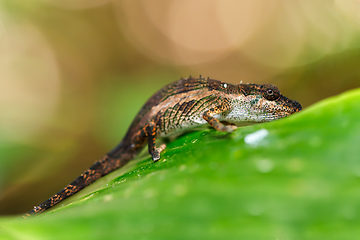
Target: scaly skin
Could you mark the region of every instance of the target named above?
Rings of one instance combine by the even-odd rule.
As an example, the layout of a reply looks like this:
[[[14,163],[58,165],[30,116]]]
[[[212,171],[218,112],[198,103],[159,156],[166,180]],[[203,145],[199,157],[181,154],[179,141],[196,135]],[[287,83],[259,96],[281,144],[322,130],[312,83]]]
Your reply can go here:
[[[235,85],[216,80],[190,77],[170,84],[157,91],[145,104],[138,113],[120,144],[85,171],[76,179],[59,192],[41,204],[35,207],[24,216],[25,218],[44,211],[73,195],[103,176],[123,166],[128,162],[136,157],[146,144],[153,160],[156,161],[160,159],[160,152],[165,149],[165,144],[156,149],[155,141],[157,137],[166,137],[172,134],[182,132],[201,125],[208,124],[218,131],[232,132],[237,127],[232,123],[251,122],[263,122],[270,121],[288,116],[301,110],[301,105],[297,101],[291,100],[280,94],[278,87],[268,84],[263,85],[249,84],[241,84]]]

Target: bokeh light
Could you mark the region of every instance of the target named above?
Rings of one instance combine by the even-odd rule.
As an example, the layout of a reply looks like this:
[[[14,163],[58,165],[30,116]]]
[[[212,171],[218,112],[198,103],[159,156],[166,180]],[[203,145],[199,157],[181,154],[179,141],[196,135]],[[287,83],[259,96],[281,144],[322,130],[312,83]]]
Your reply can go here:
[[[0,110],[1,114],[0,123],[0,141],[27,141],[47,126],[57,106],[61,84],[59,80],[59,71],[53,50],[42,34],[36,27],[27,22],[17,22],[2,15],[2,25],[4,26],[0,31]]]

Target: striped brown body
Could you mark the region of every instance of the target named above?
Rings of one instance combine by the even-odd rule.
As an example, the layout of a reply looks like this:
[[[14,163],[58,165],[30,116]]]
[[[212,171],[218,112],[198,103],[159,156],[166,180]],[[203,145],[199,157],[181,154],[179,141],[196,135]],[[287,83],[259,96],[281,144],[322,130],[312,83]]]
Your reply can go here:
[[[165,149],[165,145],[156,148],[155,141],[157,137],[165,137],[201,125],[208,124],[219,131],[230,132],[237,128],[234,123],[249,122],[265,122],[288,116],[301,110],[301,106],[297,101],[291,100],[280,94],[279,90],[273,85],[240,84],[236,85],[210,79],[190,77],[167,85],[154,94],[145,104],[136,116],[120,144],[93,165],[76,179],[59,192],[26,214],[25,217],[42,212],[78,192],[85,187],[105,175],[121,167],[134,158],[143,148],[147,143],[149,152],[155,162],[160,159],[160,152]]]

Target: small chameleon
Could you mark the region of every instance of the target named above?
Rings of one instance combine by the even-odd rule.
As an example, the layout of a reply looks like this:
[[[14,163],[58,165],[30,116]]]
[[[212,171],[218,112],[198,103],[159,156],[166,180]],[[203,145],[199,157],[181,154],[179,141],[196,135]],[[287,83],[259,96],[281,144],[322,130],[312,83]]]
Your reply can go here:
[[[77,178],[56,194],[24,215],[24,218],[43,212],[78,192],[98,179],[123,166],[138,155],[147,143],[149,152],[154,162],[160,160],[160,153],[166,148],[165,143],[156,148],[155,139],[167,137],[175,133],[180,133],[192,128],[208,124],[217,131],[232,132],[238,127],[233,123],[256,122],[264,122],[279,119],[300,111],[302,108],[301,104],[282,95],[276,86],[268,84],[261,85],[253,84],[239,84],[235,85],[212,79],[200,77],[196,78],[191,77],[174,82],[158,90],[144,105],[136,116],[122,141],[112,150],[97,161]]]

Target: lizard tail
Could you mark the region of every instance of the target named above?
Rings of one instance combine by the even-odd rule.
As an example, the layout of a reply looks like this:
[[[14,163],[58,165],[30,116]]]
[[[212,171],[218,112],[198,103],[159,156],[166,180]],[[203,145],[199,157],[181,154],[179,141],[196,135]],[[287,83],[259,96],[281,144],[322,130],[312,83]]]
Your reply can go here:
[[[106,155],[101,159],[93,164],[90,168],[85,171],[77,178],[56,194],[51,197],[47,200],[34,208],[23,216],[25,218],[42,212],[54,206],[62,201],[78,192],[90,184],[94,182],[98,179],[123,166],[132,159],[137,154],[129,150],[125,151],[121,151],[121,144],[118,149],[117,148],[118,152],[124,152],[118,157],[112,157],[115,149],[107,155]]]

